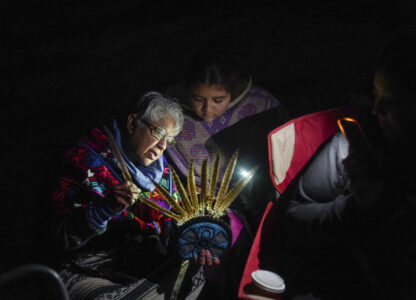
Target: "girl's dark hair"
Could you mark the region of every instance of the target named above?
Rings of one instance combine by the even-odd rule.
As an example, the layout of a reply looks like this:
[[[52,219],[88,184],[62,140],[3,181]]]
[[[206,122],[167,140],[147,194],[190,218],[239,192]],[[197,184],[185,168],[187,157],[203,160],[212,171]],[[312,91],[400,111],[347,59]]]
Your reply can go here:
[[[238,94],[242,87],[247,83],[248,77],[247,73],[245,72],[230,54],[223,52],[220,53],[215,51],[203,51],[205,52],[198,53],[191,61],[187,68],[185,76],[186,84],[188,89],[194,87],[199,84],[205,84],[210,86],[217,85],[222,87],[234,97]]]

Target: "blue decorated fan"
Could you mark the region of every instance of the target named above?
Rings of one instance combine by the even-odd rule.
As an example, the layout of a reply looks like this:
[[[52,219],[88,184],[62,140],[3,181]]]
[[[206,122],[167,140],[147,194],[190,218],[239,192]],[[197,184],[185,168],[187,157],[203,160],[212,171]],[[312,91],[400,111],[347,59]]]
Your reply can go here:
[[[229,248],[232,240],[232,234],[226,223],[218,219],[215,219],[211,217],[195,217],[179,227],[179,231],[177,236],[176,245],[178,252],[183,259],[190,259],[199,255],[200,251],[203,249],[209,250],[212,256],[222,258]]]

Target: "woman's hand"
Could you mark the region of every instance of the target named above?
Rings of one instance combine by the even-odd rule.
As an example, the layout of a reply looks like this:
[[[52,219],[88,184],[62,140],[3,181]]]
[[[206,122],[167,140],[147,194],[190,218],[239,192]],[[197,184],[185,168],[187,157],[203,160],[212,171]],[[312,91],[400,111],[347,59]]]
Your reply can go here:
[[[198,263],[202,266],[213,266],[211,265],[218,266],[220,263],[220,259],[216,257],[211,258],[211,254],[209,250],[206,250],[202,249],[198,257],[194,257],[194,262],[197,263]]]
[[[125,181],[115,186],[114,185],[107,197],[108,203],[113,210],[120,212],[130,206],[135,202],[138,197],[141,190],[132,182]]]

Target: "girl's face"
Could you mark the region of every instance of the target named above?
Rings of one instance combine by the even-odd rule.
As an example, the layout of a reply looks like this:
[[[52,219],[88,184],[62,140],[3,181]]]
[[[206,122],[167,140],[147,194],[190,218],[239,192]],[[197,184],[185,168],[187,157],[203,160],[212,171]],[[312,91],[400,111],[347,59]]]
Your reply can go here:
[[[191,104],[196,115],[205,121],[210,122],[214,120],[225,113],[231,100],[231,94],[222,87],[217,85],[208,85],[200,83],[193,87],[190,91],[190,96]]]

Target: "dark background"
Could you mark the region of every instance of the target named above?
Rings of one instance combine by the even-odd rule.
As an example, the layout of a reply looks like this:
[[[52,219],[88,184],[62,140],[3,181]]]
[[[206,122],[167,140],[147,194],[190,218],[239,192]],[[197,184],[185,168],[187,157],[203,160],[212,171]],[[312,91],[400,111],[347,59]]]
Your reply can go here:
[[[44,175],[59,153],[89,128],[99,125],[133,105],[142,92],[154,89],[162,91],[182,77],[187,62],[194,53],[206,47],[227,48],[238,57],[250,71],[255,83],[267,89],[279,98],[293,117],[306,113],[361,99],[371,93],[371,78],[381,46],[402,33],[413,29],[416,4],[411,0],[394,0],[310,1],[294,0],[290,1],[268,0],[248,1],[226,0],[222,1],[104,0],[19,1],[7,0],[0,3],[0,76],[1,80],[0,93],[2,110],[1,143],[2,153],[0,179],[1,190],[0,271],[29,261],[33,239],[32,226]]]

